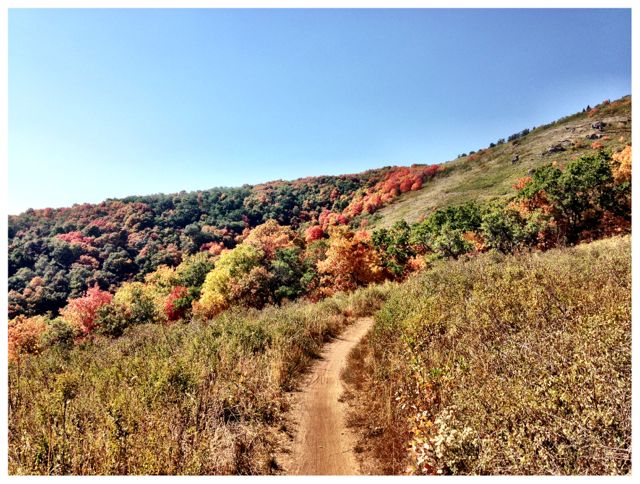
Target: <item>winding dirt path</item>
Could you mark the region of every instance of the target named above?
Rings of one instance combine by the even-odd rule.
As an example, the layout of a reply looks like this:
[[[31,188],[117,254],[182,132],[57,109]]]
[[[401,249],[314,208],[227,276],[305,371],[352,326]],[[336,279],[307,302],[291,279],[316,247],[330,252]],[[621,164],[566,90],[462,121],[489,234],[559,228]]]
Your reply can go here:
[[[373,318],[361,318],[345,329],[341,335],[325,346],[320,359],[312,366],[311,371],[293,410],[293,418],[298,423],[287,467],[287,474],[298,475],[352,475],[359,474],[359,468],[353,452],[353,439],[344,422],[344,410],[345,404],[339,401],[343,390],[343,386],[340,375],[347,362],[347,357],[351,350],[371,328],[373,324]]]

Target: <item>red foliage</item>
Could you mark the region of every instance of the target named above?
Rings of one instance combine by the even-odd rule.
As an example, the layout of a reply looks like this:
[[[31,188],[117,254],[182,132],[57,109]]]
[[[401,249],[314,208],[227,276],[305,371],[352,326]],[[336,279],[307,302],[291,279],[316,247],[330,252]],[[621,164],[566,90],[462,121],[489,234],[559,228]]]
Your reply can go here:
[[[401,193],[404,193],[409,192],[413,183],[413,180],[408,178],[404,178],[399,185],[399,190],[400,188]]]
[[[82,232],[76,231],[55,235],[58,239],[66,242],[72,245],[90,245],[96,239],[93,237],[88,237],[83,235]]]
[[[363,209],[363,204],[361,200],[354,202],[351,206],[351,214],[354,216],[361,214]]]
[[[94,269],[98,269],[100,265],[99,261],[93,257],[92,256],[84,255],[84,254],[79,257],[78,262],[79,264],[84,265],[90,267]]]
[[[183,286],[175,286],[165,301],[164,310],[166,316],[169,321],[175,321],[184,318],[188,307],[184,304],[179,304],[187,298],[189,294],[187,288]]]
[[[307,243],[317,240],[321,239],[323,237],[324,233],[322,227],[318,225],[314,225],[306,229],[305,234],[305,238]]]
[[[78,298],[70,299],[67,306],[61,310],[62,317],[72,326],[85,335],[93,331],[96,326],[96,315],[99,308],[111,302],[112,296],[109,292],[101,290],[96,284],[95,286],[87,290],[85,296]]]

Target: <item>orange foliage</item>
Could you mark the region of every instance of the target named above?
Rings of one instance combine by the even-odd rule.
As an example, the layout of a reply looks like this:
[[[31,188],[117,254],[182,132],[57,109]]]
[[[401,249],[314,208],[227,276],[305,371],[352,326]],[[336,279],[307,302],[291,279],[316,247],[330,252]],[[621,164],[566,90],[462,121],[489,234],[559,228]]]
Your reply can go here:
[[[486,249],[483,238],[477,233],[472,231],[468,231],[463,234],[463,238],[474,246],[475,250],[479,252]]]
[[[22,353],[37,353],[41,348],[41,336],[46,331],[47,325],[44,316],[38,316],[28,317],[21,315],[9,321],[8,326],[8,356],[10,361],[17,361]]]
[[[210,254],[214,256],[216,256],[220,254],[224,249],[225,248],[223,243],[219,242],[209,242],[204,244],[200,247],[201,252],[202,251],[206,251]]]
[[[611,160],[614,162],[613,175],[616,182],[620,183],[631,179],[631,170],[632,160],[631,145],[627,145],[623,150],[613,155]]]
[[[513,188],[517,191],[519,191],[523,189],[526,185],[532,181],[532,178],[528,176],[519,179],[516,184],[513,185]]]
[[[326,254],[326,259],[318,262],[317,266],[322,278],[323,285],[328,288],[327,292],[351,290],[358,286],[381,281],[385,276],[378,256],[371,246],[368,233],[364,230],[353,234],[344,227],[331,228],[329,241],[330,245]]]
[[[603,143],[599,142],[600,141],[596,141],[592,143],[591,146],[592,149],[600,149],[604,148],[604,147]]]

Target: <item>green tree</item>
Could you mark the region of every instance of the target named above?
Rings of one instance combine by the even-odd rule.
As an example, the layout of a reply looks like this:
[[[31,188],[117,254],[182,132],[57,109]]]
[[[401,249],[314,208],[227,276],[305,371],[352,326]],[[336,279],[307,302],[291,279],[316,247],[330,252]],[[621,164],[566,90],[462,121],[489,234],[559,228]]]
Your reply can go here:
[[[557,224],[560,236],[570,245],[578,242],[582,231],[594,229],[598,226],[605,211],[613,209],[615,204],[615,188],[608,154],[601,151],[594,154],[585,155],[568,163],[564,171],[552,165],[542,167],[534,171],[530,182],[519,191],[518,198],[531,201],[536,200],[538,204],[549,203],[551,215]]]

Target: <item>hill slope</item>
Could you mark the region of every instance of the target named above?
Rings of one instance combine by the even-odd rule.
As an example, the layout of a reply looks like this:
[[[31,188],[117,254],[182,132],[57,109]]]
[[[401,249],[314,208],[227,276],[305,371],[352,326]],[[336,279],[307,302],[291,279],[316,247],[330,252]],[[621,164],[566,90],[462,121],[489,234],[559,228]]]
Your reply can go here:
[[[414,222],[432,210],[472,200],[481,201],[513,194],[512,186],[532,169],[553,161],[563,164],[575,157],[592,150],[592,143],[601,143],[604,147],[615,151],[631,141],[631,97],[627,96],[617,101],[601,105],[588,112],[579,113],[535,129],[521,138],[483,150],[473,155],[464,156],[443,164],[444,172],[419,191],[404,194],[387,206],[380,209],[373,218],[373,227],[387,227],[399,220]],[[562,146],[562,151],[548,153],[549,147]],[[592,125],[600,122],[604,124],[603,129],[594,129]],[[511,163],[515,156],[520,157],[516,163]]]
[[[573,158],[602,149],[616,152],[629,142],[631,129],[631,97],[626,97],[612,103],[607,102],[588,112],[577,114],[531,131],[525,130],[494,146],[441,165],[414,165],[410,167],[386,167],[357,174],[308,178],[235,188],[217,188],[198,192],[131,197],[94,204],[75,205],[69,208],[32,210],[9,218],[9,316],[57,313],[72,298],[78,298],[94,285],[112,293],[126,281],[141,281],[164,265],[174,267],[194,254],[204,253],[216,258],[223,250],[235,248],[258,226],[272,220],[311,240],[326,238],[330,227],[342,225],[372,229],[389,226],[399,220],[416,221],[436,209],[471,200],[480,201],[513,193],[511,186],[531,169],[556,160],[561,165]],[[314,265],[317,258],[314,254],[309,263]],[[554,153],[546,153],[551,145]]]
[[[612,115],[596,127],[595,145],[579,146],[589,114],[577,115],[557,123],[575,136],[537,162],[535,154],[558,129],[549,126],[512,136],[512,141],[440,166],[389,167],[360,174],[166,196],[138,197],[58,210],[32,211],[10,219],[10,309],[15,315],[9,322],[9,469],[15,474],[267,474],[293,471],[279,456],[292,443],[289,394],[326,342],[359,317],[376,316],[368,344],[360,345],[346,374],[352,389],[353,418],[363,439],[355,450],[369,457],[375,473],[628,473],[630,468],[630,237],[631,223],[631,145],[618,152],[630,121],[612,116],[629,110],[630,99],[601,105],[596,113]],[[412,202],[416,218],[442,206],[417,224],[399,223],[372,231],[359,229],[379,212],[378,223],[387,223]],[[466,203],[496,196],[529,164],[540,165],[505,198],[485,204]],[[324,402],[337,400],[335,379],[326,389]],[[522,151],[514,164],[509,159],[515,146]],[[459,188],[446,193],[436,188],[446,184]],[[305,415],[313,419],[317,413],[310,404]]]

